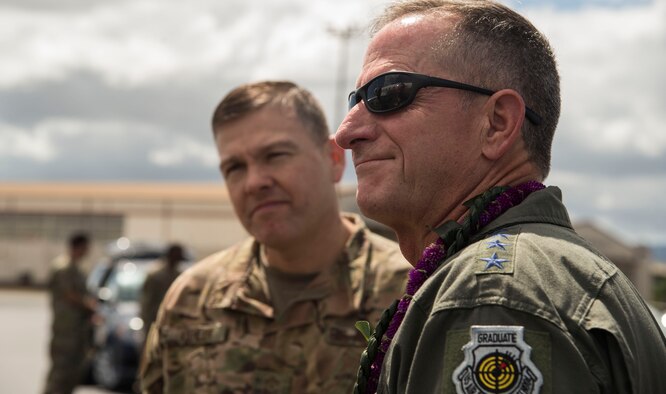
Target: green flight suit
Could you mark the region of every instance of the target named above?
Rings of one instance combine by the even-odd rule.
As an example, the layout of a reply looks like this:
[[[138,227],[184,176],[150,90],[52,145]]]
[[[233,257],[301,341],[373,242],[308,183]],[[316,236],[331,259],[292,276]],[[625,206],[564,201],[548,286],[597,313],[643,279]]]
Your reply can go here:
[[[278,316],[271,298],[265,265],[260,262],[260,247],[252,238],[196,264],[177,279],[169,290],[160,308],[156,322],[150,330],[140,372],[143,393],[349,393],[354,385],[359,357],[367,342],[353,326],[358,319],[376,321],[386,305],[404,292],[408,271],[411,267],[403,258],[396,244],[369,231],[359,217],[350,215],[345,219],[354,223],[355,229],[339,260],[328,271],[317,274]]]
[[[378,389],[379,393],[586,393],[666,393],[666,341],[645,303],[625,275],[614,265],[574,232],[558,188],[551,187],[528,196],[523,203],[509,210],[480,231],[470,245],[445,261],[416,294],[386,356]]]

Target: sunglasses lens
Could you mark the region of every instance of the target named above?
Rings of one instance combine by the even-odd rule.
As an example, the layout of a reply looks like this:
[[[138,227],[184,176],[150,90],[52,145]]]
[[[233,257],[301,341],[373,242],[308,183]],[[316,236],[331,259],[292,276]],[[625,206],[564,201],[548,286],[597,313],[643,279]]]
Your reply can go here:
[[[372,112],[387,112],[399,109],[409,104],[413,95],[414,84],[407,75],[401,74],[385,74],[375,79],[368,84],[366,90],[366,107]]]
[[[357,95],[357,91],[353,91],[349,94],[348,99],[348,110],[350,110],[360,101],[360,97]]]

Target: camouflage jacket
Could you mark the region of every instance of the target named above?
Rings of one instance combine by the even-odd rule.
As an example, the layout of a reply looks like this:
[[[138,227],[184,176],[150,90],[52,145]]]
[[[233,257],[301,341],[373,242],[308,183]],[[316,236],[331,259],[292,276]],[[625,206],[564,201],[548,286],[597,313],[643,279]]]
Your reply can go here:
[[[265,269],[258,261],[258,244],[251,239],[208,258],[189,269],[174,282],[161,306],[156,323],[150,331],[140,371],[142,392],[149,393],[348,393],[352,389],[360,355],[366,342],[353,325],[358,320],[377,321],[384,308],[403,293],[410,265],[404,261],[396,244],[368,231],[360,218],[354,216],[357,228],[347,245],[345,256],[327,272],[319,273],[308,286],[310,297],[293,302],[280,320],[276,319],[268,292]]]

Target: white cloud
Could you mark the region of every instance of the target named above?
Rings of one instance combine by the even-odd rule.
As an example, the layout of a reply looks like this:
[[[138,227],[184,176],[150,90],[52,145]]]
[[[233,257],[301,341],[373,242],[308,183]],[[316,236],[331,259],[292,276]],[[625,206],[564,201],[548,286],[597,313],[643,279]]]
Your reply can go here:
[[[287,3],[251,1],[247,2],[221,2],[209,0],[165,3],[157,0],[146,0],[103,5],[70,12],[38,11],[32,9],[0,8],[0,51],[4,54],[0,67],[0,86],[11,87],[43,80],[63,79],[67,74],[83,70],[101,75],[110,85],[129,86],[165,82],[172,78],[182,79],[195,78],[201,74],[217,73],[231,75],[243,74],[251,78],[276,76],[288,69],[289,74],[300,71],[314,75],[318,67],[330,63],[330,47],[336,43],[326,32],[327,23],[334,25],[367,13],[376,2],[344,2],[342,7],[307,1],[294,1]]]
[[[150,151],[148,155],[150,161],[158,166],[165,167],[172,167],[181,165],[188,161],[211,167],[215,167],[218,162],[218,158],[217,153],[211,143],[202,143],[189,138],[179,137],[172,143],[166,146],[155,148]]]
[[[53,162],[59,160],[71,160],[76,158],[62,156],[78,150],[82,156],[88,156],[93,150],[93,156],[98,153],[101,160],[110,153],[105,151],[111,141],[116,141],[121,145],[126,144],[131,145],[133,141],[139,143],[148,139],[155,143],[159,138],[163,139],[163,133],[149,124],[134,122],[88,121],[74,118],[50,118],[42,121],[30,128],[22,128],[5,124],[0,124],[0,154],[20,158],[27,158],[37,160],[41,162]]]
[[[28,173],[28,179],[37,180],[186,180],[202,180],[219,179],[217,171],[217,154],[213,144],[206,137],[204,142],[196,140],[196,136],[187,136],[146,123],[134,121],[110,121],[84,120],[64,117],[47,119],[27,129],[0,123],[0,179],[11,180],[26,180],[20,175]]]
[[[625,237],[628,243],[647,245],[652,244],[666,244],[666,234],[663,225],[666,215],[666,205],[662,204],[664,190],[666,190],[666,173],[656,177],[638,176],[627,178],[619,178],[610,173],[605,176],[590,177],[589,175],[579,172],[554,170],[547,183],[557,185],[563,189],[564,202],[567,206],[574,221],[593,219]]]
[[[50,164],[26,173],[38,180],[49,169],[48,176],[63,176],[111,179],[158,176],[160,180],[211,175],[217,163],[206,120],[193,121],[210,113],[215,101],[234,85],[262,78],[289,78],[313,90],[334,124],[340,114],[333,113],[358,74],[367,40],[365,35],[349,41],[349,73],[342,93],[335,91],[339,43],[328,31],[328,27],[365,26],[390,0],[320,2],[308,0],[267,1],[255,0],[196,0],[189,2],[150,0],[110,2],[90,1],[83,8],[68,0],[68,5],[39,8],[39,0],[31,0],[31,7],[21,8],[22,1],[12,0],[20,6],[0,6],[0,160],[19,178],[23,168],[12,168],[12,158]],[[562,186],[574,217],[593,218],[611,224],[635,240],[666,240],[666,230],[658,227],[666,218],[659,191],[666,190],[666,170],[652,164],[666,162],[666,37],[666,0],[636,3],[621,0],[618,7],[605,7],[601,0],[590,0],[586,6],[566,10],[552,6],[520,9],[548,36],[557,53],[562,76],[563,108],[561,126],[556,135],[555,161],[568,168],[554,168],[549,181]],[[60,91],[59,104],[43,109]],[[618,175],[614,160],[621,157],[622,175]],[[351,168],[344,177],[348,182],[355,179]],[[656,176],[652,179],[644,175],[646,167]],[[12,103],[11,110],[3,110],[2,102]],[[56,114],[61,109],[68,117]]]
[[[233,58],[234,36],[246,34],[251,27],[256,25],[252,15],[227,21],[223,26],[217,23],[209,7],[200,8],[188,2],[173,2],[166,6],[160,1],[144,1],[108,5],[72,12],[39,12],[6,8],[0,15],[0,48],[4,55],[4,60],[0,66],[0,85],[9,86],[18,85],[42,79],[61,79],[68,73],[86,70],[102,75],[109,83],[127,86],[161,81],[185,70],[192,74],[212,71],[212,66]]]
[[[51,161],[55,156],[54,148],[49,134],[42,129],[32,130],[24,130],[8,124],[0,124],[0,156],[30,159],[41,162]]]
[[[551,41],[558,57],[562,78],[563,109],[562,120],[569,128],[559,128],[558,133],[584,146],[591,151],[612,154],[632,152],[639,155],[654,157],[666,154],[666,135],[664,128],[666,124],[666,75],[663,71],[666,67],[666,0],[656,1],[631,7],[613,8],[589,7],[574,11],[558,11],[551,9],[532,9],[526,13]]]

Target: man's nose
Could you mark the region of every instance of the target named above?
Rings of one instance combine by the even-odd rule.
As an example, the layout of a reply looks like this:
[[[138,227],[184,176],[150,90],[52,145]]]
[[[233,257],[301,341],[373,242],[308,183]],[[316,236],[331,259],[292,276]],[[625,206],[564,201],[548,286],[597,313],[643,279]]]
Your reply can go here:
[[[245,181],[245,191],[248,193],[256,193],[270,188],[274,183],[274,179],[270,170],[267,166],[256,165],[254,166],[248,166],[247,175]]]
[[[352,108],[351,108],[339,126],[335,135],[335,140],[338,145],[344,149],[352,149],[354,144],[359,141],[371,139],[372,137],[370,130],[372,129],[371,124],[372,123],[371,114],[366,110],[364,102],[360,102]]]

